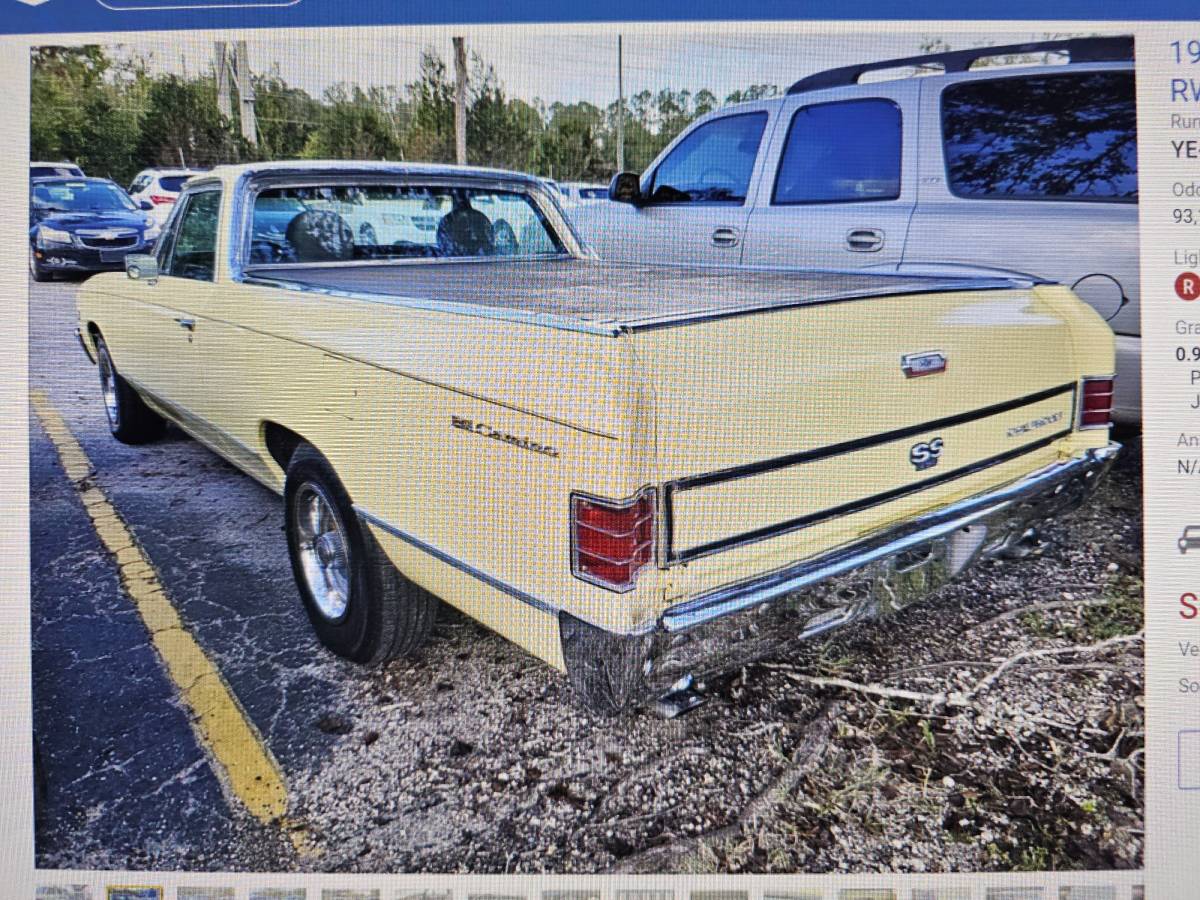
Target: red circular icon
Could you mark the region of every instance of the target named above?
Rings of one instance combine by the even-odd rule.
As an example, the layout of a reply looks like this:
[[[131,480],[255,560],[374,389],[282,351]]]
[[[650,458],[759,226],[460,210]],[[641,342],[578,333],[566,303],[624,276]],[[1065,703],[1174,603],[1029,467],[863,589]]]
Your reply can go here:
[[[1174,286],[1176,293],[1180,299],[1190,302],[1200,298],[1200,276],[1193,272],[1184,272],[1177,276]]]

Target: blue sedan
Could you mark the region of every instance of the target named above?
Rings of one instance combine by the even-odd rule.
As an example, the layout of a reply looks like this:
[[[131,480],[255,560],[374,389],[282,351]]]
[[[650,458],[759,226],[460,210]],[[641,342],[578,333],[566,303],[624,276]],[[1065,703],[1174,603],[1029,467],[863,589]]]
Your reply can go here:
[[[153,217],[131,199],[121,187],[108,179],[94,178],[53,177],[31,179],[30,187],[29,267],[35,281],[47,281],[58,275],[79,275],[123,269],[125,256],[131,253],[146,252],[158,237],[159,227]]]

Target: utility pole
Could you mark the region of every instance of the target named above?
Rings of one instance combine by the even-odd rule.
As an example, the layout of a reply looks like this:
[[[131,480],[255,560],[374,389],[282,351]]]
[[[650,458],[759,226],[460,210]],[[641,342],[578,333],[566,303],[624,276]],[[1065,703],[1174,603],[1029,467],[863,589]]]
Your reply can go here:
[[[238,41],[231,46],[225,42],[215,42],[215,70],[217,85],[217,103],[219,111],[230,120],[235,117],[232,92],[235,88],[239,97],[236,114],[243,138],[252,146],[257,146],[258,133],[255,106],[255,94],[251,78],[247,46],[245,41]]]
[[[618,34],[617,41],[618,110],[617,121],[617,172],[625,172],[625,153],[624,138],[625,112],[623,86],[623,44],[622,35]]]
[[[236,47],[235,67],[234,71],[240,100],[240,118],[242,136],[252,148],[257,146],[258,134],[255,105],[256,98],[251,75],[246,41],[237,41]]]
[[[456,162],[460,165],[467,165],[466,119],[467,67],[465,46],[463,37],[452,37],[455,56],[456,86],[455,117],[455,140]]]
[[[214,65],[217,88],[217,105],[219,111],[225,118],[233,119],[233,109],[231,95],[230,67],[228,62],[227,47],[225,42],[219,41],[214,43]]]

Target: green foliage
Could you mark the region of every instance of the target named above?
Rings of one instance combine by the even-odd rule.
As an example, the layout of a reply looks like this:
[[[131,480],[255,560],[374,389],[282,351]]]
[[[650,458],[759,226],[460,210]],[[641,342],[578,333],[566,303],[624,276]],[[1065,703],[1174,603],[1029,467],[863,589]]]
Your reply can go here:
[[[212,77],[187,79],[174,75],[165,75],[150,81],[137,144],[137,156],[143,166],[207,166],[241,161],[249,157],[249,148],[233,123],[218,110],[216,100],[216,84]]]
[[[323,109],[322,104],[302,90],[288,85],[276,71],[267,75],[255,77],[253,81],[256,95],[256,116],[259,128],[259,144],[257,156],[262,159],[289,159],[299,157],[313,132],[317,129]]]
[[[31,159],[76,161],[90,173],[126,180],[137,171],[138,116],[124,104],[124,95],[134,92],[143,80],[141,73],[131,68],[116,68],[98,46],[74,48],[52,47],[35,48],[32,53],[30,147]]]
[[[148,166],[204,166],[258,159],[323,158],[454,162],[455,80],[441,54],[429,47],[422,53],[418,79],[403,86],[363,89],[354,85],[337,84],[318,99],[284,81],[277,69],[254,76],[258,145],[243,140],[237,123],[217,110],[215,77],[210,72],[195,76],[149,73],[142,61],[118,59],[99,46],[34,48],[32,58],[31,156],[36,159],[77,161],[89,174],[108,176],[125,185],[137,171]],[[664,147],[696,118],[723,105],[709,89],[645,91],[602,109],[588,102],[545,104],[509,97],[493,66],[474,54],[468,83],[467,137],[468,163],[533,172],[563,180],[607,181],[616,170],[619,123],[623,120],[625,170],[643,171]],[[728,95],[725,104],[777,95],[775,85],[753,85]]]
[[[445,63],[435,51],[428,49],[422,53],[419,79],[407,85],[412,106],[412,119],[405,141],[406,158],[432,162],[455,162],[454,112],[455,88],[453,80],[448,77]]]
[[[326,92],[325,104],[321,111],[318,125],[307,137],[301,155],[307,158],[330,159],[398,160],[403,158],[403,149],[395,124],[378,97],[369,95],[356,86],[339,85]]]

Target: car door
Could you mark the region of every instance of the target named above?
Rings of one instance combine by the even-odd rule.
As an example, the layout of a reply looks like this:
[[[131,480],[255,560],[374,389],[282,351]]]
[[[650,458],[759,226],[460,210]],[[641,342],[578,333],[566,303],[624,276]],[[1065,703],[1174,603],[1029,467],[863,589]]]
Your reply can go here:
[[[180,198],[179,207],[160,241],[158,255],[159,274],[156,282],[145,287],[148,299],[161,309],[160,344],[156,351],[162,360],[154,391],[183,425],[199,437],[208,438],[210,427],[201,413],[208,385],[203,360],[206,327],[198,311],[206,306],[215,288],[216,239],[222,193],[218,186],[212,185],[188,191]]]
[[[918,126],[916,85],[910,80],[869,85],[869,91],[856,87],[854,96],[831,99],[826,95],[797,94],[786,99],[765,160],[765,176],[747,226],[743,264],[782,267],[850,269],[893,266],[902,260],[908,225],[916,200],[915,168],[904,149],[915,145]]]
[[[684,132],[642,179],[643,204],[608,203],[572,208],[576,223],[585,241],[605,259],[650,263],[715,265],[735,265],[740,262],[745,226],[753,196],[759,152],[767,137],[771,115],[765,108],[714,116]]]

